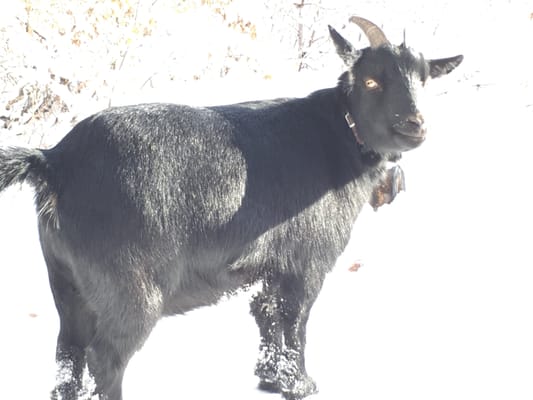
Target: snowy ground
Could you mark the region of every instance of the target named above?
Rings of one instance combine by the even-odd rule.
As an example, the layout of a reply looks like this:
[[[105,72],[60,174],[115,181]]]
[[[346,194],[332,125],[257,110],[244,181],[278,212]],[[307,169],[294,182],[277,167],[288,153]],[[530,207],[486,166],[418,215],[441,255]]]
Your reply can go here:
[[[312,314],[308,331],[308,370],[322,389],[315,399],[466,399],[533,399],[533,264],[530,229],[532,225],[530,155],[533,120],[532,63],[528,49],[533,35],[532,4],[503,1],[445,2],[419,9],[417,0],[400,10],[396,3],[382,9],[383,1],[358,13],[390,26],[399,41],[403,27],[407,25],[410,44],[431,58],[463,53],[466,59],[457,72],[428,88],[428,108],[424,111],[431,128],[427,143],[415,152],[405,155],[402,163],[407,179],[407,191],[377,213],[367,209],[356,223],[352,243],[329,278]],[[246,294],[218,305],[161,321],[141,351],[133,359],[125,377],[124,400],[181,398],[196,399],[274,399],[280,396],[256,392],[253,373],[259,334],[248,311]],[[31,195],[27,188],[11,188],[0,196],[0,301],[3,319],[0,334],[1,399],[45,399],[54,379],[54,350],[58,324],[39,247]],[[189,102],[233,101],[235,96],[252,98],[314,89],[320,79],[302,75],[284,81],[245,83],[235,90],[232,82],[220,82],[215,100],[212,87],[193,88],[174,96]],[[366,263],[357,273],[347,272],[347,265],[357,257]],[[349,27],[344,34],[355,35],[356,30]]]

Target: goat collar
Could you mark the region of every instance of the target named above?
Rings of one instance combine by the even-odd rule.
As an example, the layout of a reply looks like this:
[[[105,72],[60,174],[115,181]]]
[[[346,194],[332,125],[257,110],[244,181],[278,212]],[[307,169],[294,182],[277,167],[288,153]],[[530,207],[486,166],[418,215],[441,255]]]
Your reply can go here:
[[[344,117],[354,136],[356,141],[360,146],[364,146],[364,142],[360,137],[357,130],[355,122],[353,118],[349,112],[347,111],[344,116]]]
[[[349,111],[346,111],[344,115],[345,120],[352,132],[357,144],[358,144],[359,148],[364,159],[367,163],[374,164],[378,162],[382,159],[382,156],[377,153],[373,150],[369,148],[365,144],[358,132],[355,121]]]

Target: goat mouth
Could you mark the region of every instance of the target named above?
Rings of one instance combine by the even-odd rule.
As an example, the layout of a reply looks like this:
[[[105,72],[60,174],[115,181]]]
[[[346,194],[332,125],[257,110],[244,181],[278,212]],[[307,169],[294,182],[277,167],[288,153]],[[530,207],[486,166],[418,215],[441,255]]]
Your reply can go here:
[[[397,133],[407,137],[412,138],[416,140],[423,140],[426,135],[426,130],[423,119],[418,113],[418,115],[409,117],[406,120],[393,124],[393,128]]]
[[[396,129],[395,131],[396,135],[402,144],[407,149],[412,149],[417,147],[421,145],[425,141],[426,137],[426,130],[422,129],[415,131],[405,131]]]
[[[395,132],[400,135],[407,138],[420,142],[425,140],[427,131],[426,130],[426,129],[422,127],[418,129],[414,130],[408,129],[403,129],[396,127]]]

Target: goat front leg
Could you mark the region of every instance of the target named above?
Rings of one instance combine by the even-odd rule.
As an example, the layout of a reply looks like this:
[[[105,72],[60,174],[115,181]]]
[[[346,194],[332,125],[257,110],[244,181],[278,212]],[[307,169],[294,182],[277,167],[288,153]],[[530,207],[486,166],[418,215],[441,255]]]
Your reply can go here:
[[[322,286],[324,275],[316,275],[311,280],[303,277],[285,277],[281,282],[281,311],[284,341],[283,358],[278,366],[279,383],[282,393],[287,400],[298,400],[318,392],[316,384],[312,378],[308,376],[305,364],[306,328],[311,309]]]
[[[317,392],[316,383],[307,375],[305,364],[306,328],[311,308],[321,288],[324,276],[320,274],[310,279],[293,275],[280,275],[265,281],[263,285],[263,290],[254,297],[251,304],[251,312],[254,316],[259,327],[261,336],[260,355],[255,372],[260,379],[259,388],[265,390],[273,392],[281,392],[286,400],[298,400]]]
[[[250,310],[255,319],[260,331],[260,355],[255,370],[255,374],[260,378],[259,389],[271,392],[280,392],[281,390],[278,384],[278,366],[283,349],[283,335],[280,311],[279,296],[279,285],[276,281],[275,285],[270,279],[263,282],[263,290],[254,296],[250,305]]]

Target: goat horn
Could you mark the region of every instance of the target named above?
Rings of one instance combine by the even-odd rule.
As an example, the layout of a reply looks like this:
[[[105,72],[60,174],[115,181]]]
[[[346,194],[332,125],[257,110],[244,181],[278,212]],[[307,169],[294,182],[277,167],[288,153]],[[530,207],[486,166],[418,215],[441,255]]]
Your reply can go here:
[[[371,48],[375,49],[382,46],[390,45],[389,41],[386,37],[383,31],[376,25],[368,20],[361,17],[353,16],[348,20],[358,25],[362,30],[370,42]]]

